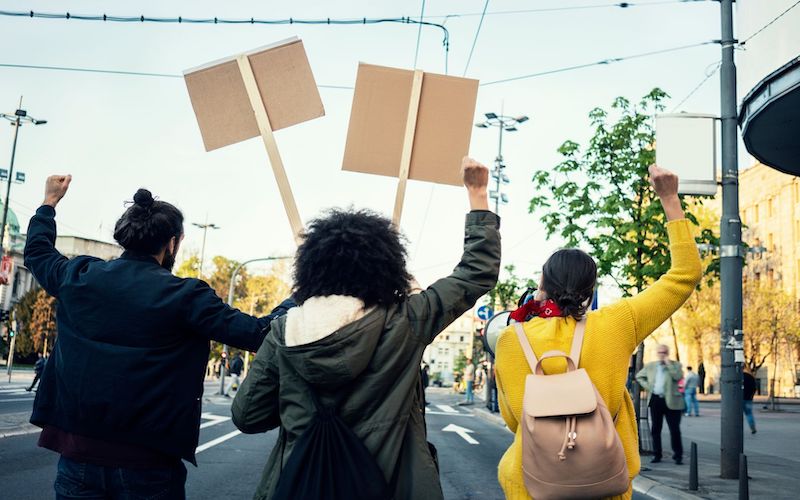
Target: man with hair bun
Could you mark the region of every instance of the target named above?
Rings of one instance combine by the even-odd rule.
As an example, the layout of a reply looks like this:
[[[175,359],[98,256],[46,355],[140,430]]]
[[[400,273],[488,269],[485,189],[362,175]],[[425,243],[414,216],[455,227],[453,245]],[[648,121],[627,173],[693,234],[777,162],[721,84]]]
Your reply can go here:
[[[155,199],[147,189],[138,189],[131,204],[115,225],[114,239],[126,250],[119,259],[108,262],[87,255],[68,259],[56,250],[55,208],[66,193],[73,178],[67,174],[48,177],[44,202],[30,221],[25,251],[25,264],[46,292],[58,299],[58,338],[43,374],[30,421],[43,429],[38,445],[60,453],[55,488],[56,498],[146,498],[183,499],[186,472],[182,459],[196,465],[195,452],[198,442],[203,383],[211,339],[255,352],[261,344],[272,320],[294,305],[289,299],[265,318],[255,318],[226,305],[204,281],[174,277],[171,271],[184,234],[182,213],[174,205]]]

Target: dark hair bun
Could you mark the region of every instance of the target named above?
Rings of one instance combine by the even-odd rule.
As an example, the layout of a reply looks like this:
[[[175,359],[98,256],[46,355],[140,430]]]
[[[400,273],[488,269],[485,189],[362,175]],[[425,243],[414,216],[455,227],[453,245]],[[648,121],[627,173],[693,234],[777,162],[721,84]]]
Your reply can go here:
[[[149,208],[153,205],[154,201],[152,194],[149,190],[142,188],[138,189],[133,198],[134,203],[141,206],[145,208]]]

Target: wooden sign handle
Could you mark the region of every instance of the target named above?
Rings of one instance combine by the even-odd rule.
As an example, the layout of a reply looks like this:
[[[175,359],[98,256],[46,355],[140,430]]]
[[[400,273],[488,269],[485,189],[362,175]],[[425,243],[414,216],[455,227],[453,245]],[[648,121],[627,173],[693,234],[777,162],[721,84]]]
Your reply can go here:
[[[293,234],[296,244],[300,245],[300,236],[303,226],[275,139],[268,115],[256,82],[248,57],[244,55],[237,56],[237,61],[250,102],[253,109],[258,127],[266,149]]]
[[[394,208],[393,219],[395,226],[399,227],[402,214],[406,188],[409,174],[412,153],[419,107],[424,72],[420,70],[415,70],[413,77],[411,95],[410,99],[401,158],[398,183]]]

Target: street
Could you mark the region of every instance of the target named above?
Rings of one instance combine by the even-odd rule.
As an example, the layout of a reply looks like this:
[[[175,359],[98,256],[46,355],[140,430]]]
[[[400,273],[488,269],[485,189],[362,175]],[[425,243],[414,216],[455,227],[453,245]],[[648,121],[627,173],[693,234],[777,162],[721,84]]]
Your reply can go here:
[[[439,451],[442,490],[446,499],[503,499],[496,476],[497,463],[512,440],[512,435],[502,426],[477,414],[479,404],[467,407],[457,405],[461,398],[448,389],[430,388],[428,392],[429,405],[426,418],[430,440]],[[240,435],[230,420],[230,401],[212,394],[219,388],[215,382],[207,382],[197,458],[198,468],[187,464],[188,475],[186,487],[187,498],[205,500],[251,498],[269,454],[277,438],[277,431],[259,435]],[[0,500],[48,499],[53,497],[52,483],[55,475],[58,456],[54,453],[37,447],[38,432],[0,438],[0,482],[3,486]],[[27,384],[17,382],[0,386],[0,420],[29,413],[34,397],[23,389]]]

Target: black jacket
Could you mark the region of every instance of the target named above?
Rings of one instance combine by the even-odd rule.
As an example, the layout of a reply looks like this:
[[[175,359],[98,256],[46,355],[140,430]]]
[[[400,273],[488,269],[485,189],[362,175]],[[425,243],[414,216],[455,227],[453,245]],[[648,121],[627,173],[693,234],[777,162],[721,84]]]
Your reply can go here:
[[[55,209],[42,205],[31,219],[25,249],[25,264],[45,290],[57,299],[58,337],[42,378],[30,421],[37,426],[51,425],[65,431],[106,441],[140,445],[196,464],[194,454],[198,441],[203,381],[209,354],[209,339],[250,350],[258,349],[272,320],[294,304],[285,301],[268,317],[257,319],[226,305],[205,282],[195,279],[181,279],[161,267],[153,257],[126,253],[119,259],[108,262],[87,255],[68,259],[55,250],[56,230]]]

